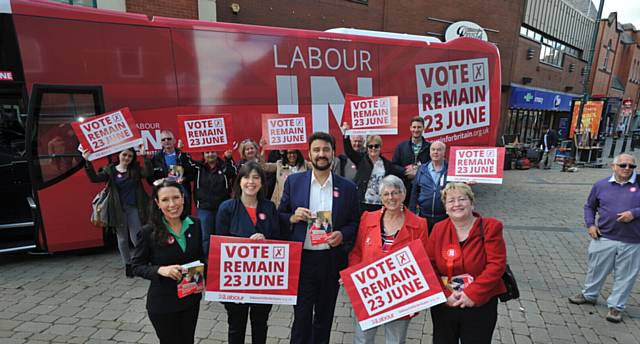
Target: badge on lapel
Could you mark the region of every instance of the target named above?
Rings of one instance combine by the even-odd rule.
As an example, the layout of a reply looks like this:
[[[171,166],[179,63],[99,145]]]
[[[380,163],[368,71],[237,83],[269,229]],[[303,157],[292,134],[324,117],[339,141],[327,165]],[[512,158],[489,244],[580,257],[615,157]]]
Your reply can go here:
[[[258,216],[259,219],[263,221],[266,220],[267,217],[266,214],[262,213],[259,213]]]

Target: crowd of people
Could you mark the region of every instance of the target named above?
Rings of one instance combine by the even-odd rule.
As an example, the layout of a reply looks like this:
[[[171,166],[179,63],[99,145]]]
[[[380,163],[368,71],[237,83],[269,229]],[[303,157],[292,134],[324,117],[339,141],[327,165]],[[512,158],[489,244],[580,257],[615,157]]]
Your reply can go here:
[[[181,277],[180,265],[198,260],[207,263],[210,235],[236,236],[258,241],[268,239],[296,241],[303,244],[297,299],[291,331],[291,343],[329,343],[336,302],[341,283],[339,272],[348,267],[374,260],[415,240],[422,243],[445,293],[446,303],[431,308],[435,343],[490,343],[497,319],[498,295],[505,291],[502,276],[506,268],[506,252],[500,220],[480,216],[474,209],[476,201],[470,185],[447,182],[446,144],[439,141],[429,142],[423,139],[424,120],[416,116],[410,123],[411,138],[397,146],[391,160],[383,156],[381,136],[343,136],[344,155],[337,155],[335,137],[318,131],[308,138],[308,154],[296,150],[274,151],[266,157],[258,141],[247,139],[238,144],[239,161],[234,161],[232,152],[205,152],[200,162],[184,152],[171,131],[161,131],[162,149],[147,159],[141,146],[143,166],[139,165],[134,148],[119,152],[117,161],[96,172],[91,162],[86,164],[86,171],[92,182],[106,182],[114,194],[113,221],[127,277],[138,276],[151,280],[147,298],[148,314],[161,343],[192,343],[202,294],[193,294],[181,299],[176,296],[176,283]],[[251,342],[266,343],[271,305],[224,302],[228,323],[228,342],[245,343],[247,321],[251,322]],[[382,325],[387,343],[404,343],[410,321],[417,313]],[[373,343],[377,328],[362,330],[356,320],[354,343]],[[312,243],[309,229],[321,218],[320,227],[327,231],[325,243]],[[143,187],[143,178],[154,187],[150,200]]]

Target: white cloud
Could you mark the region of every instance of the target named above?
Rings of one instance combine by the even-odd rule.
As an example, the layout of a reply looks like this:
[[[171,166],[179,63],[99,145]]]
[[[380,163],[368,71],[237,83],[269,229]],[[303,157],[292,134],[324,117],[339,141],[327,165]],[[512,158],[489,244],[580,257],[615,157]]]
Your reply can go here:
[[[618,21],[622,24],[628,23],[632,23],[636,28],[636,29],[640,29],[640,1],[632,0],[604,0],[604,5],[602,17],[606,19],[611,12],[617,12]],[[600,5],[598,0],[593,0],[594,4],[596,8]]]

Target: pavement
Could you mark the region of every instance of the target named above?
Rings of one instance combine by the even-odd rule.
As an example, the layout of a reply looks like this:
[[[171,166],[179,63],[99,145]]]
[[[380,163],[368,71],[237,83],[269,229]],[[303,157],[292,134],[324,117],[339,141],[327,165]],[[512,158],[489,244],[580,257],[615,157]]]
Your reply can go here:
[[[581,168],[575,173],[562,173],[557,165],[551,170],[505,171],[504,185],[475,185],[476,208],[484,216],[496,217],[504,222],[509,264],[517,278],[521,299],[499,304],[499,319],[493,339],[495,343],[640,343],[640,286],[636,285],[627,304],[622,323],[614,324],[604,320],[607,310],[605,300],[611,289],[611,279],[607,282],[597,305],[571,305],[566,298],[580,291],[586,271],[586,251],[589,241],[582,219],[582,208],[593,182],[610,175],[610,168]],[[146,314],[145,297],[148,284],[146,280],[125,278],[118,253],[113,249],[52,255],[14,254],[0,256],[0,343],[158,343]],[[219,303],[203,301],[196,332],[196,343],[226,343],[227,328],[225,311]],[[352,343],[354,318],[351,306],[345,293],[341,291],[336,307],[331,343]],[[293,314],[291,306],[275,306],[270,316],[268,343],[288,343]],[[407,343],[431,343],[432,327],[429,312],[423,312],[410,323]],[[381,332],[375,343],[384,343]]]

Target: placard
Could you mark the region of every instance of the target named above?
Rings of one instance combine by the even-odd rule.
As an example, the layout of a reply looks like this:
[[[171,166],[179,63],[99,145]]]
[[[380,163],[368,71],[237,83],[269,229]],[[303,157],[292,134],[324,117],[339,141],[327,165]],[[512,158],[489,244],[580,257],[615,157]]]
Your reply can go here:
[[[345,96],[345,104],[343,114],[343,121],[349,124],[349,130],[346,131],[345,135],[396,135],[398,132],[398,96],[374,97],[365,97],[349,94]]]
[[[128,108],[123,108],[116,111],[107,113],[93,117],[82,122],[75,122],[71,123],[73,129],[80,142],[82,147],[89,150],[88,160],[91,161],[116,153],[128,148],[140,146],[143,142],[140,133]]]
[[[416,71],[419,113],[425,119],[425,130],[424,137],[429,138],[466,131],[477,128],[487,127],[491,124],[490,113],[490,98],[489,63],[487,58],[477,58],[465,60],[450,61],[416,65]]]
[[[257,241],[246,238],[218,236],[211,236],[209,255],[208,278],[206,288],[205,299],[211,301],[220,301],[246,303],[276,304],[296,305],[297,299],[302,243],[298,242],[271,240],[263,240]]]
[[[433,270],[421,241],[416,239],[408,245],[392,252],[371,263],[363,263],[353,266],[341,271],[340,274],[362,330],[366,330],[401,318],[405,316],[447,301],[438,279]]]
[[[231,132],[231,114],[217,114],[215,115],[181,115],[177,116],[178,122],[178,134],[183,143],[182,150],[186,152],[198,152],[221,151],[232,149],[233,144],[233,140]]]
[[[304,150],[308,149],[307,138],[313,133],[311,115],[307,114],[286,115],[284,114],[262,114],[262,137],[266,139],[267,143],[264,148],[270,150],[274,150],[297,149]]]
[[[502,184],[504,163],[505,147],[451,147],[450,151],[447,175],[447,181],[452,182],[468,182],[472,181],[477,183]]]

